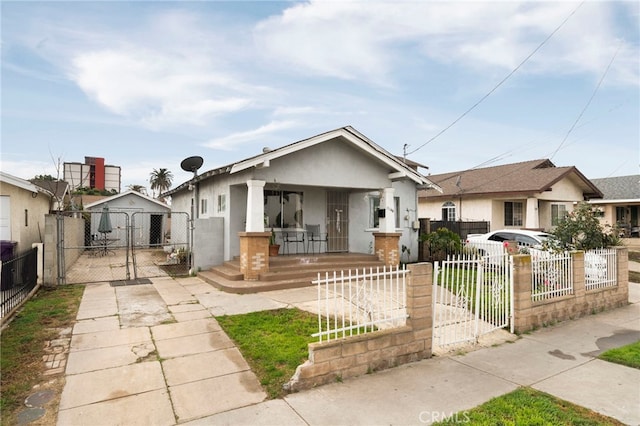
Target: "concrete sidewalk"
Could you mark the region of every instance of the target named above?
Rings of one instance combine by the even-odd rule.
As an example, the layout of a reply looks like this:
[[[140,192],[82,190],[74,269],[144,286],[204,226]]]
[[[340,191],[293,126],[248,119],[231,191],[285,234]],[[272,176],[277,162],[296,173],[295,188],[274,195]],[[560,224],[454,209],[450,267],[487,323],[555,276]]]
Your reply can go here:
[[[515,342],[451,357],[436,357],[358,378],[290,395],[281,400],[267,400],[256,378],[236,348],[221,330],[213,316],[248,312],[289,306],[310,307],[315,303],[316,289],[306,288],[247,295],[234,295],[221,292],[197,278],[158,278],[150,285],[112,287],[107,283],[87,285],[73,331],[66,369],[66,383],[61,398],[58,416],[58,425],[173,425],[177,424],[200,425],[220,424],[241,425],[328,425],[427,424],[453,413],[469,409],[520,386],[530,386],[630,424],[640,424],[640,371],[595,359],[602,351],[640,339],[640,286],[632,283],[630,291],[631,304],[623,308],[564,323],[525,335]]]

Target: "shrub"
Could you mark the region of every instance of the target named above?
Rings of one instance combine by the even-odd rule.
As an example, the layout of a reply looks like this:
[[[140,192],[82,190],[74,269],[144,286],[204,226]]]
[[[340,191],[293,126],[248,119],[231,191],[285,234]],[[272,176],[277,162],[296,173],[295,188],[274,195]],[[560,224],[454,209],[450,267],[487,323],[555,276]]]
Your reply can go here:
[[[431,260],[442,260],[446,258],[446,255],[462,252],[462,243],[460,237],[455,233],[445,228],[440,228],[428,234],[422,234],[420,237],[420,241],[426,243],[428,246]]]
[[[593,206],[585,202],[580,202],[573,211],[569,213],[561,220],[556,228],[552,233],[556,238],[560,249],[569,250],[586,250],[622,245],[616,228],[609,225],[602,226],[597,217]]]

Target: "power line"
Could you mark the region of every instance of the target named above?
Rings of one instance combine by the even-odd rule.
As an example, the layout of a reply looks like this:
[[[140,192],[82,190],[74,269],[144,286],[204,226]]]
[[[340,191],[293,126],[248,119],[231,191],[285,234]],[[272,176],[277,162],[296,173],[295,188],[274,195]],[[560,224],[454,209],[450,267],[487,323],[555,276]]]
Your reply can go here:
[[[453,126],[479,105],[495,91],[516,72],[539,50],[552,38],[577,11],[584,3],[584,0],[553,30],[519,65],[518,65],[505,77],[501,81],[479,100],[451,123],[438,133],[414,150],[406,154],[410,155],[413,154],[437,138]]]
[[[618,47],[606,68],[591,96],[585,105],[559,145],[553,153],[550,158],[552,159],[561,148],[564,144],[568,137],[574,129],[580,119],[591,103],[602,84],[621,47],[621,42]]]

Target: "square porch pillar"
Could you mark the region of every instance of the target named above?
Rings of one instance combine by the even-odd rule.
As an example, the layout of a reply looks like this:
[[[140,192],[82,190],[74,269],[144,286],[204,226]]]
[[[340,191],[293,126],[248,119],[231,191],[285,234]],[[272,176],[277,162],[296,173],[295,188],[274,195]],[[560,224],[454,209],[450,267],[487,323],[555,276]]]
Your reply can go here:
[[[402,234],[397,232],[377,232],[373,233],[374,239],[374,245],[375,253],[379,260],[383,261],[388,266],[395,266],[399,265],[400,259],[400,254],[399,239]]]
[[[269,242],[270,232],[239,232],[240,244],[240,269],[244,276],[244,280],[257,280],[260,274],[269,271]]]

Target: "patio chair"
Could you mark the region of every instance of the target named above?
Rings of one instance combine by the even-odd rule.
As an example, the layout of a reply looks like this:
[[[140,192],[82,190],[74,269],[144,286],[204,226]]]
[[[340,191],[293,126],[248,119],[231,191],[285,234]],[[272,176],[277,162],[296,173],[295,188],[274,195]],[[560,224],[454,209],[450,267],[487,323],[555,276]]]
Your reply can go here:
[[[317,252],[320,252],[322,243],[325,243],[325,251],[328,235],[320,232],[320,225],[305,225],[305,229],[307,238],[307,254],[309,251],[309,247],[310,245],[313,253],[315,253],[315,247],[317,242],[319,248]]]
[[[286,254],[290,254],[290,245],[294,243],[296,250],[295,254],[299,253],[298,249],[298,245],[301,243],[304,251],[305,247],[305,233],[298,231],[283,231],[284,253]]]

